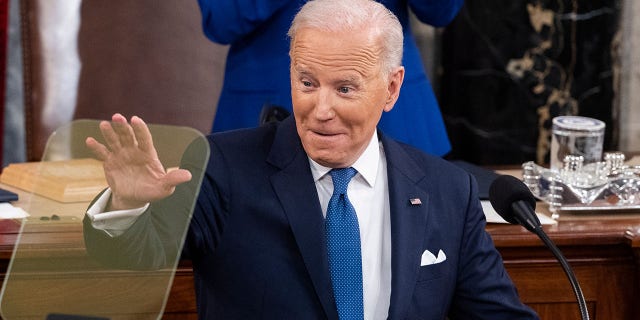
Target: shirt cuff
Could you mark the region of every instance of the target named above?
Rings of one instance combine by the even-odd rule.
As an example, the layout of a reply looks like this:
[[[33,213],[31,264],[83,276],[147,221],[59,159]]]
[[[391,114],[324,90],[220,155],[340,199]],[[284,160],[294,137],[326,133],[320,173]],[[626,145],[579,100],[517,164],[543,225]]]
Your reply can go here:
[[[111,190],[107,189],[94,203],[86,212],[87,215],[91,221],[93,228],[103,231],[112,237],[116,237],[124,233],[127,229],[133,225],[140,215],[141,215],[149,208],[149,203],[142,207],[138,208],[105,212],[104,211],[111,197]]]

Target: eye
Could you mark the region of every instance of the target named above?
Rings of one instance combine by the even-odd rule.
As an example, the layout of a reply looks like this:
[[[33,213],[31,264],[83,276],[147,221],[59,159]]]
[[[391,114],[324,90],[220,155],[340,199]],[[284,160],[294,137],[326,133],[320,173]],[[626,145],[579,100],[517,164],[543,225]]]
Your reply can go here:
[[[302,85],[306,87],[311,87],[312,85],[313,84],[309,81],[304,80],[300,82],[302,83]]]
[[[340,93],[345,94],[349,93],[351,90],[351,88],[347,87],[340,87],[338,90]]]

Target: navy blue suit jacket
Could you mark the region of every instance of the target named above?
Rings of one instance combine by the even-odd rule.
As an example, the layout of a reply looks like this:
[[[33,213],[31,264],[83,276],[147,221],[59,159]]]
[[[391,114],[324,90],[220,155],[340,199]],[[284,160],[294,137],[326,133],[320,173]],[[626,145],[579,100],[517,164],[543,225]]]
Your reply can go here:
[[[184,252],[193,261],[199,316],[204,319],[338,319],[328,269],[323,216],[307,158],[297,134],[293,117],[279,123],[253,129],[216,134],[209,137],[211,153],[185,243]],[[414,148],[394,141],[380,134],[387,162],[391,219],[392,255],[392,285],[389,315],[390,319],[502,319],[536,319],[536,315],[521,302],[489,235],[485,231],[485,220],[478,198],[475,180],[466,172],[439,158],[429,156]],[[441,249],[446,255],[446,260],[438,264],[421,266],[421,256],[426,249],[435,254]],[[132,237],[155,231],[136,227],[127,233]],[[167,209],[153,205],[149,216]],[[162,261],[156,249],[152,257],[144,260]],[[409,199],[419,198],[422,204],[412,204]],[[147,227],[152,219],[140,219]],[[91,235],[87,242],[97,241]],[[144,239],[157,238],[146,235]]]

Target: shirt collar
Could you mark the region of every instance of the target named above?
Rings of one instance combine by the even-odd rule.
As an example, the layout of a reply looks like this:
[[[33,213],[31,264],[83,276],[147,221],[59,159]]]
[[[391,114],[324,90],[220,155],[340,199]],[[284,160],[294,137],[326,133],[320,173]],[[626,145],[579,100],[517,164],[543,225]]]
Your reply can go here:
[[[371,138],[367,147],[360,157],[351,165],[365,180],[371,188],[375,183],[378,171],[378,167],[380,160],[380,149],[377,132],[376,130]],[[332,168],[323,166],[319,164],[312,159],[308,157],[310,164],[314,182],[316,182],[329,172]]]

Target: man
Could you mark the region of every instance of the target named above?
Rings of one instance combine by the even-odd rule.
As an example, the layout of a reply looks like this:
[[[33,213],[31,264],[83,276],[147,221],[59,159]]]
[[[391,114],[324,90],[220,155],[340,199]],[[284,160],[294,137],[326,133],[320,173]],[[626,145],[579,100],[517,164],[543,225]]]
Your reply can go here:
[[[375,128],[383,112],[392,110],[405,74],[401,65],[402,29],[395,16],[375,1],[314,0],[305,4],[290,26],[292,96],[294,116],[277,124],[209,136],[211,154],[183,251],[193,261],[199,316],[204,319],[445,319],[534,319],[538,317],[521,303],[488,234],[473,178],[462,170],[404,144],[396,143]],[[184,169],[166,173],[157,159],[145,122],[134,116],[128,124],[122,115],[114,115],[111,122],[100,123],[107,147],[88,137],[87,144],[105,163],[105,170],[111,189],[97,202],[106,204],[92,207],[85,222],[88,249],[93,255],[117,242],[112,251],[114,259],[137,260],[136,267],[159,266],[176,249],[170,240],[137,249],[132,243],[152,241],[168,223],[148,222],[171,220],[171,209],[153,204],[129,225],[114,227],[97,224],[101,209],[134,211],[150,202],[165,201],[180,194],[192,175]],[[349,226],[335,221],[337,213]],[[354,177],[338,175],[349,171]]]

